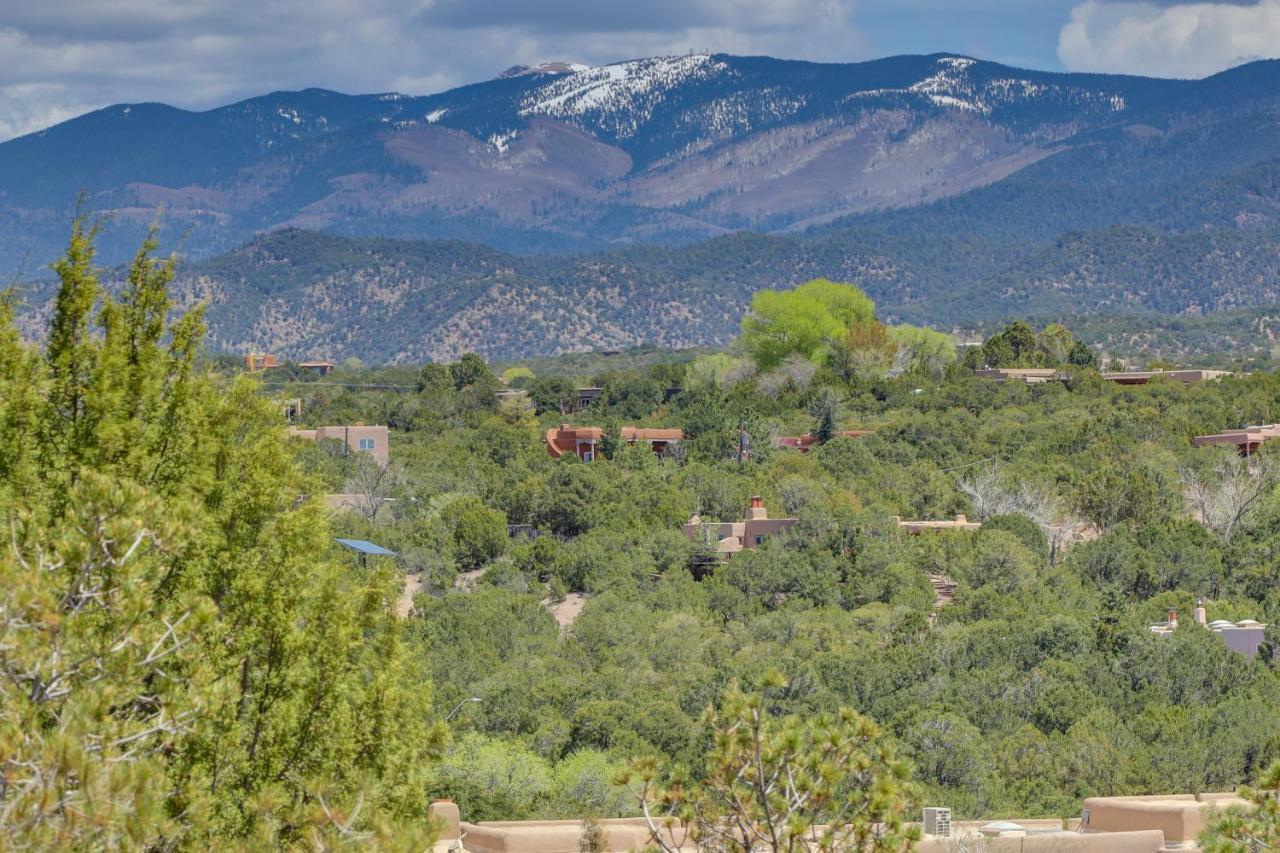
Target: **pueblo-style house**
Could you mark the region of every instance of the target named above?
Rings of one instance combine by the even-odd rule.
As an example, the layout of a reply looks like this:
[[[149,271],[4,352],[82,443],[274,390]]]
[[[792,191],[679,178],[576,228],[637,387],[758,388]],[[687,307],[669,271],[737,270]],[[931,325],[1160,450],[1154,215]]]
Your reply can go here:
[[[1280,439],[1280,424],[1271,424],[1224,431],[1216,434],[1197,436],[1192,440],[1195,447],[1220,446],[1224,445],[1236,447],[1239,453],[1247,456],[1257,452],[1264,442],[1275,439]]]
[[[596,458],[604,438],[604,430],[599,427],[575,427],[563,424],[556,428],[547,431],[545,438],[546,447],[550,456],[560,458],[566,454],[575,455],[582,461],[589,462]],[[671,446],[683,441],[683,431],[678,429],[639,428],[625,425],[621,430],[621,439],[628,445],[647,444],[654,453],[661,455]]]
[[[359,424],[350,426],[326,426],[313,429],[304,429],[290,428],[287,433],[290,437],[313,441],[338,440],[344,443],[349,450],[369,453],[379,465],[386,466],[389,461],[389,431],[387,426],[369,426]]]
[[[969,521],[965,515],[959,514],[952,519],[930,520],[905,520],[898,516],[892,516],[892,520],[900,529],[909,534],[916,534],[930,532],[957,531],[975,531],[981,528],[981,523]]]
[[[682,528],[684,535],[691,540],[713,542],[719,555],[726,558],[743,550],[751,550],[763,544],[765,540],[788,530],[799,522],[796,518],[770,518],[762,500],[758,495],[751,498],[746,518],[738,522],[703,522],[700,516],[695,513]]]

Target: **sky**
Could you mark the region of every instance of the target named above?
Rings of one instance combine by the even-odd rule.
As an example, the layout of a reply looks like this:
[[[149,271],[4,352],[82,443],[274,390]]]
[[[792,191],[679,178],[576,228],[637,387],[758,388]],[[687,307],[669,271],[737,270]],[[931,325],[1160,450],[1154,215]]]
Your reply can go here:
[[[423,95],[490,78],[511,65],[556,60],[601,64],[631,58],[697,50],[827,61],[856,61],[903,53],[954,52],[1037,69],[1128,73],[1167,77],[1201,77],[1253,59],[1280,57],[1280,0],[795,0],[0,0],[0,140],[33,131],[112,103],[156,101],[199,110],[275,90],[317,86],[355,93],[396,91]]]

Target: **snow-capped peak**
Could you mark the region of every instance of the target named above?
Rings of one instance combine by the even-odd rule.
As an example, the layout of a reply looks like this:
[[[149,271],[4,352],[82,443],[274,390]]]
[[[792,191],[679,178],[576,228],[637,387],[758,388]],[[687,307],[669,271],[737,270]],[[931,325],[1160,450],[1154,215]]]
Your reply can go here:
[[[705,53],[627,61],[604,66],[584,68],[554,80],[528,93],[519,104],[519,115],[524,116],[540,115],[566,119],[584,119],[589,116],[622,138],[632,135],[652,114],[653,110],[669,91],[692,79],[710,77],[728,68]]]
[[[534,66],[522,65],[516,65],[509,68],[498,75],[498,79],[506,79],[517,77],[550,74],[570,74],[588,70],[591,66],[579,63],[560,61],[547,61]]]
[[[933,73],[904,89],[879,89],[854,92],[848,98],[868,98],[892,93],[921,95],[938,107],[989,115],[1000,106],[1044,97],[1067,98],[1079,102],[1094,102],[1115,112],[1125,109],[1124,97],[1113,92],[1084,90],[1058,84],[1017,77],[998,77],[971,73],[978,62],[972,58],[957,56],[942,56],[935,59]]]

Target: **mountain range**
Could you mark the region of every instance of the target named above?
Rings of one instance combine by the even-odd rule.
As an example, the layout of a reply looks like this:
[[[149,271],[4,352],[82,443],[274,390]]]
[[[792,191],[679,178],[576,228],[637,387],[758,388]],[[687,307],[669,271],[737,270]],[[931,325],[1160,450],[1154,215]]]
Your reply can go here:
[[[57,253],[77,202],[110,218],[101,243],[104,262],[121,262],[162,207],[164,228],[193,260],[181,277],[184,298],[208,297],[217,345],[386,360],[444,357],[466,348],[506,356],[649,342],[676,345],[724,344],[753,290],[823,275],[862,283],[889,315],[943,327],[1015,314],[1142,311],[1194,314],[1273,303],[1280,286],[1280,61],[1256,62],[1196,82],[1026,71],[955,55],[908,56],[844,65],[696,54],[638,60],[594,68],[565,63],[511,68],[496,79],[430,96],[346,95],[320,90],[274,94],[199,113],[149,103],[110,107],[0,145],[0,268],[37,270]],[[36,285],[27,321],[38,327],[46,287]]]

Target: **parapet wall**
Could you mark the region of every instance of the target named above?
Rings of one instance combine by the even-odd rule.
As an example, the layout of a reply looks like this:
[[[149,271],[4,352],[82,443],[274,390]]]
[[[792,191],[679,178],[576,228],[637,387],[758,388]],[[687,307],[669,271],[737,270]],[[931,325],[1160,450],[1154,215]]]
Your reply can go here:
[[[579,820],[545,821],[461,823],[460,827],[463,846],[468,853],[578,853],[582,848],[585,823]],[[599,820],[604,850],[617,852],[639,850],[650,847],[650,831],[643,818],[624,818]],[[682,850],[696,851],[697,847],[687,840],[687,833],[675,820],[665,832],[667,843]]]
[[[1245,801],[1232,794],[1211,793],[1196,795],[1179,795],[1087,798],[1083,808],[1090,814],[1085,833],[1109,833],[1148,829],[1161,830],[1167,845],[1190,844],[1204,831],[1214,810],[1227,808],[1234,805],[1246,805]]]
[[[967,821],[952,823],[950,837],[924,836],[916,848],[921,853],[1160,853],[1175,850],[1195,850],[1195,839],[1204,831],[1215,810],[1247,803],[1231,792],[1122,797],[1094,797],[1083,802],[1089,820],[1034,819],[994,823]],[[462,822],[456,805],[446,801],[433,802],[430,813],[440,833],[435,853],[578,853],[583,848],[585,820]],[[649,827],[643,817],[598,820],[603,850],[615,853],[651,848]],[[677,819],[665,823],[665,842],[672,848],[694,853],[698,847],[688,838],[688,830]]]
[[[1157,830],[1094,834],[1083,834],[1064,830],[1050,833],[1004,833],[992,838],[972,835],[962,835],[948,838],[926,837],[916,846],[919,853],[1032,853],[1160,853],[1165,844],[1163,834]]]

